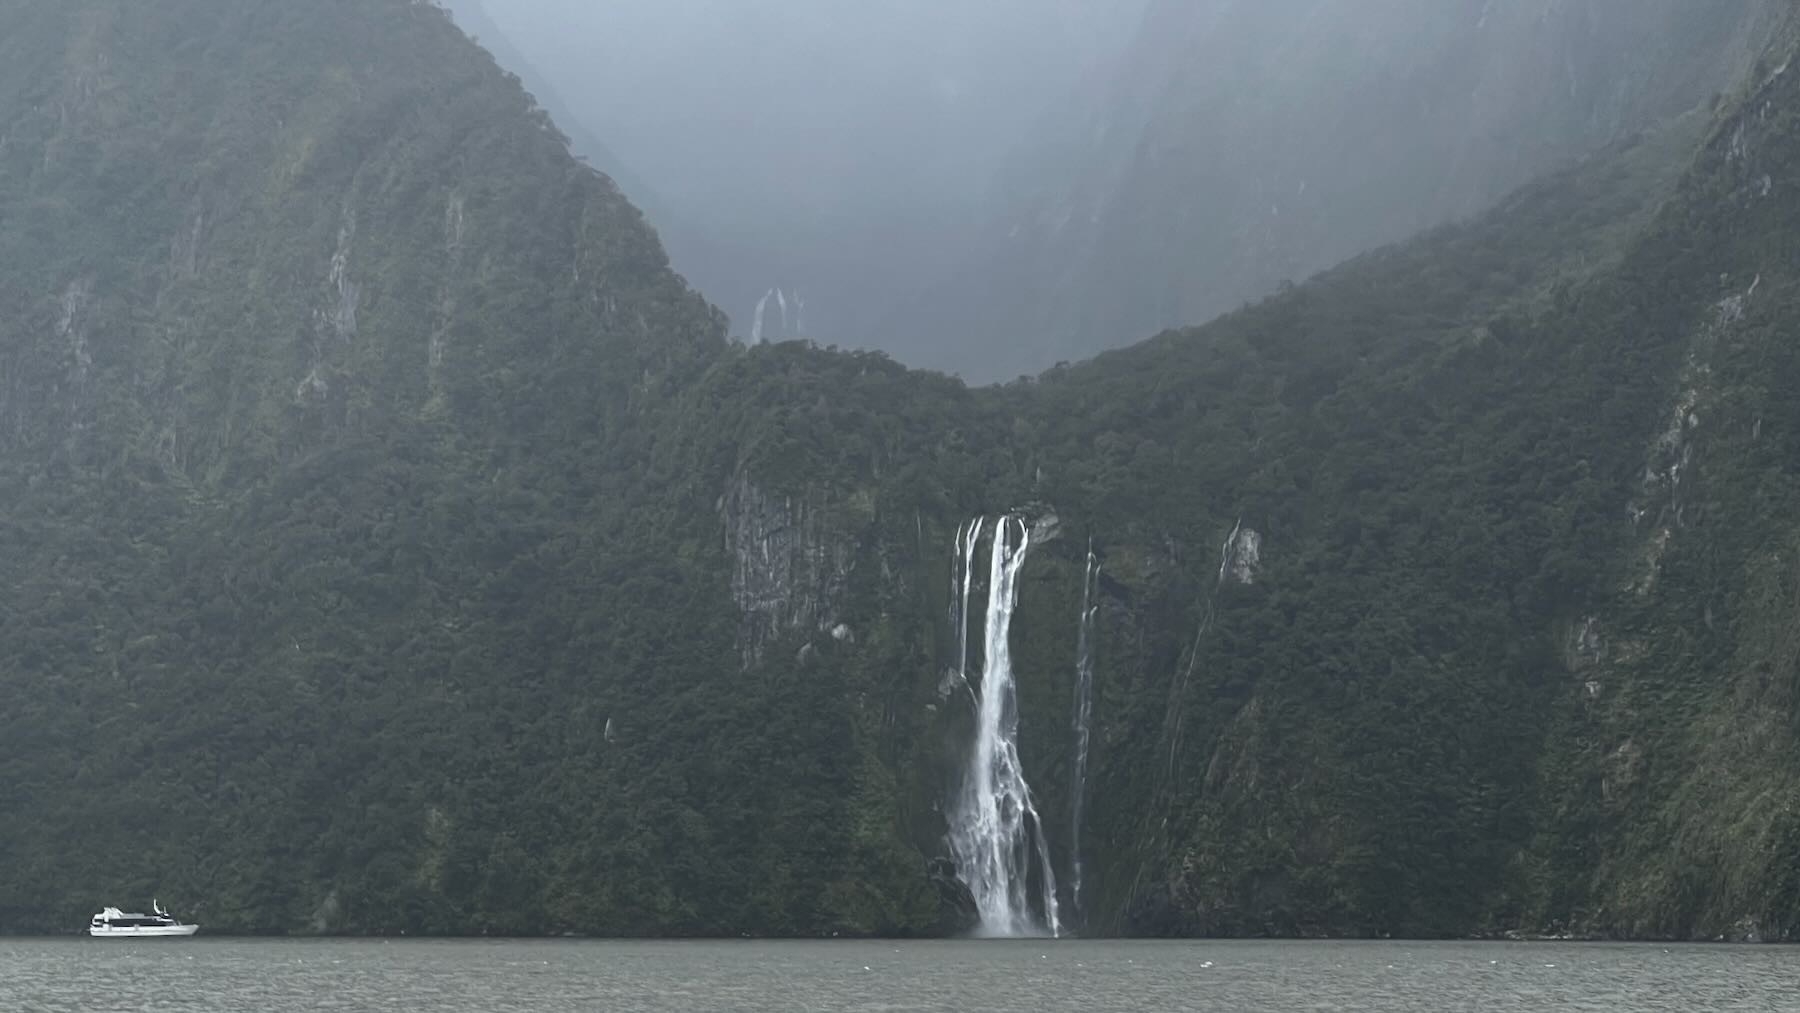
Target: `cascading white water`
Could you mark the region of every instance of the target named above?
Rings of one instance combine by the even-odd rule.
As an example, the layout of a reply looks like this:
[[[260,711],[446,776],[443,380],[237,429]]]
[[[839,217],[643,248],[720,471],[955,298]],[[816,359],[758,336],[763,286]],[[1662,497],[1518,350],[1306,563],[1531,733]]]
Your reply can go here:
[[[1022,519],[1008,516],[995,521],[991,541],[987,610],[984,618],[983,663],[976,700],[975,740],[961,791],[950,816],[949,842],[959,877],[973,895],[984,936],[1059,935],[1061,929],[1054,872],[1044,831],[1022,768],[1017,743],[1018,724],[1017,687],[1011,663],[1009,633],[1018,592],[1017,579],[1027,557],[1031,533]],[[973,686],[967,670],[967,613],[975,551],[985,524],[978,519],[959,540],[957,555],[962,567],[959,642],[962,679]],[[1034,899],[1032,859],[1037,863]]]
[[[964,528],[959,529],[952,578],[952,599],[959,649],[956,673],[973,692],[968,677],[969,600],[971,596],[975,555],[985,517],[978,517]]]
[[[768,303],[773,294],[772,291],[767,293],[758,301],[754,313],[751,341],[754,345],[762,342],[764,335],[765,316]]]
[[[805,333],[804,313],[805,301],[798,290],[789,291],[781,288],[771,288],[759,299],[755,306],[750,340],[752,344],[759,344],[767,338],[780,341],[801,338]],[[768,317],[771,302],[779,314],[779,327],[771,333],[770,326],[775,323]]]
[[[1099,563],[1090,541],[1083,586],[1078,626],[1076,696],[1073,713],[1074,751],[1073,782],[1071,792],[1071,831],[1070,842],[1072,873],[1071,896],[1078,925],[1083,909],[1083,866],[1081,846],[1093,703],[1094,668],[1092,650],[1092,623],[1099,606],[1091,604],[1099,572]]]

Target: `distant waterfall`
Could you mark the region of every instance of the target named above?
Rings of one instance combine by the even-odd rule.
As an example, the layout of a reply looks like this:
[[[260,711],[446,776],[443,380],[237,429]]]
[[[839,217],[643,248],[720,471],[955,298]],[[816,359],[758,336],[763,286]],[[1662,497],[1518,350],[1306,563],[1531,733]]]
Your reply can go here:
[[[1017,743],[1019,717],[1009,641],[1010,626],[1018,595],[1017,579],[1028,554],[1030,531],[1022,518],[1007,516],[994,522],[991,540],[988,593],[979,688],[976,694],[976,736],[960,795],[950,813],[949,842],[959,877],[974,897],[983,936],[1059,935],[1061,930],[1055,880],[1046,837],[1022,769]],[[968,669],[968,612],[976,550],[986,524],[980,518],[959,533],[955,562],[960,566],[958,611],[959,675],[973,688]]]
[[[751,343],[758,344],[762,342],[764,337],[765,319],[767,307],[773,291],[760,298],[757,304],[754,313]]]
[[[771,288],[759,299],[755,307],[750,342],[757,345],[767,339],[782,341],[805,337],[805,300],[797,289],[790,291],[779,288]],[[771,301],[779,314],[779,327],[774,327],[775,322],[768,317]]]
[[[1181,705],[1198,660],[1203,640],[1215,621],[1218,593],[1232,578],[1243,584],[1254,583],[1260,562],[1261,536],[1255,530],[1245,528],[1240,516],[1221,548],[1221,562],[1214,588],[1205,601],[1200,624],[1188,655],[1188,660],[1176,679],[1172,680],[1165,716],[1165,737],[1169,743],[1165,776],[1173,784],[1183,729],[1183,709]]]
[[[1072,859],[1071,897],[1078,922],[1083,911],[1083,866],[1081,839],[1083,826],[1093,704],[1094,665],[1093,659],[1092,624],[1098,605],[1091,604],[1099,573],[1099,562],[1089,542],[1078,624],[1075,701],[1073,713],[1074,761],[1071,796],[1071,826],[1070,847]]]

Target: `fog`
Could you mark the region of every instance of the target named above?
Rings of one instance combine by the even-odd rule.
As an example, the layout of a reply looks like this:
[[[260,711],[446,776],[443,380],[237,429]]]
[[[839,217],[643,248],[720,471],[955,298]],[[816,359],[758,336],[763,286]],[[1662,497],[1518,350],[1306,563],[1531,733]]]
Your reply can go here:
[[[737,337],[883,348],[903,361],[984,381],[1028,373],[1221,314],[1364,250],[1479,211],[1546,172],[1702,103],[1739,75],[1774,0],[917,0],[449,0],[460,21],[524,79],[593,164],[613,174],[661,232],[677,269],[730,316]]]
[[[999,166],[1117,55],[1136,27],[1144,0],[890,0],[452,0],[457,19],[534,88],[576,143],[599,167],[614,173],[662,233],[677,268],[730,315],[737,335],[751,337],[757,302],[773,287],[784,291],[766,307],[763,338],[807,336],[823,343],[860,345],[966,247],[998,197],[991,190]]]

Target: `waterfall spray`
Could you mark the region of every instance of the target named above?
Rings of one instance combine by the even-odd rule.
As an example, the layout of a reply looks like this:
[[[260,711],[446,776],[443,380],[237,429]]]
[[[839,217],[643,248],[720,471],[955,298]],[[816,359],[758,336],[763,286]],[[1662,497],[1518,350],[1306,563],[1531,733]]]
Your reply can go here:
[[[1083,863],[1081,847],[1081,833],[1083,827],[1093,702],[1094,664],[1093,660],[1092,625],[1098,606],[1091,603],[1099,575],[1099,563],[1089,541],[1078,626],[1077,663],[1073,728],[1074,734],[1074,761],[1071,797],[1071,826],[1070,847],[1072,862],[1071,898],[1078,924],[1083,912]]]
[[[1018,594],[1017,578],[1027,557],[1031,532],[1021,518],[1008,516],[995,521],[991,540],[987,611],[984,618],[983,661],[976,701],[976,735],[962,789],[950,816],[949,843],[960,877],[975,900],[982,934],[992,936],[1059,935],[1061,929],[1055,880],[1046,836],[1023,773],[1017,743],[1018,722],[1017,687],[1011,663],[1009,634]],[[974,557],[985,523],[978,518],[959,539],[957,547],[962,576],[959,615],[960,673],[968,684],[967,618]],[[1036,859],[1038,896],[1032,898],[1032,859]]]

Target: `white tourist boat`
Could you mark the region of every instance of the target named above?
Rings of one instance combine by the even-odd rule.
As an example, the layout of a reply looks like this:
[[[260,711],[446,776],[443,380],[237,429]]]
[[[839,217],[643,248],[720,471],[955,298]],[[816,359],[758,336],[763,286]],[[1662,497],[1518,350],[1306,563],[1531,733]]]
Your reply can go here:
[[[197,924],[181,924],[153,900],[153,913],[148,915],[140,913],[126,913],[115,907],[108,907],[91,919],[89,934],[97,938],[160,938],[193,936],[198,930]]]

